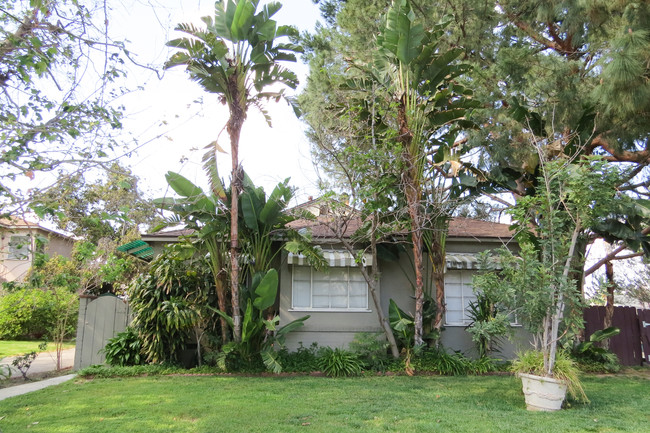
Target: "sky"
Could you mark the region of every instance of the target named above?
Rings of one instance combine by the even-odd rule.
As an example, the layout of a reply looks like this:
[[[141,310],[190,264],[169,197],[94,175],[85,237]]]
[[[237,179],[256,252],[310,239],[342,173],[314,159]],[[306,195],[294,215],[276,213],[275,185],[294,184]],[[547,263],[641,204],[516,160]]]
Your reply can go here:
[[[182,35],[172,29],[180,22],[201,25],[200,17],[213,14],[215,2],[202,0],[175,2],[160,0],[124,0],[113,6],[110,25],[114,39],[129,39],[128,47],[137,57],[139,63],[150,65],[163,74],[160,80],[156,72],[128,64],[128,86],[133,89],[142,86],[143,90],[129,94],[120,101],[126,108],[123,140],[133,143],[137,140],[138,152],[126,161],[141,180],[140,185],[148,196],[155,197],[172,194],[167,188],[164,176],[168,171],[177,172],[207,189],[207,179],[201,168],[201,158],[205,152],[204,147],[215,140],[229,153],[230,145],[225,126],[228,116],[228,108],[218,103],[215,96],[202,91],[199,85],[191,81],[182,66],[162,72],[162,64],[175,51],[165,46],[166,42]],[[255,108],[251,108],[243,128],[240,143],[240,162],[255,184],[263,186],[268,195],[275,185],[286,178],[291,177],[290,185],[297,187],[295,202],[302,202],[318,194],[317,184],[318,176],[311,160],[308,142],[304,134],[305,127],[285,102],[267,104],[273,126],[269,128],[263,117]],[[273,17],[281,25],[288,24],[296,26],[300,31],[312,31],[319,16],[318,8],[309,0],[284,0],[282,9]],[[230,153],[217,155],[220,175],[228,182],[231,164]],[[286,64],[298,74],[301,83],[298,92],[304,85],[309,68],[300,62]],[[287,88],[287,94],[297,93]]]

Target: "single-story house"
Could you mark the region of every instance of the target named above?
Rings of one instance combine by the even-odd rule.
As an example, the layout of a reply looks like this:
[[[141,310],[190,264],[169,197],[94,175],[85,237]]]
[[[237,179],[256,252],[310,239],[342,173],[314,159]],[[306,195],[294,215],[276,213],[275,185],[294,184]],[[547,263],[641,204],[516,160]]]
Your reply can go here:
[[[0,219],[0,282],[23,281],[32,265],[35,253],[40,247],[44,253],[51,255],[58,255],[70,257],[73,246],[73,239],[66,235],[45,227],[38,223],[16,218]]]
[[[280,267],[279,313],[281,325],[310,314],[304,326],[288,335],[287,344],[290,349],[296,349],[301,344],[308,347],[313,341],[322,346],[344,346],[353,340],[357,332],[382,332],[377,315],[365,281],[353,257],[346,252],[327,224],[322,223],[318,220],[296,220],[289,225],[296,230],[310,229],[314,243],[320,245],[330,268],[320,272],[308,265],[304,257],[284,252]],[[442,342],[444,347],[470,354],[474,353],[474,345],[469,334],[465,329],[471,322],[467,312],[468,304],[476,299],[472,286],[472,278],[478,271],[477,253],[505,246],[517,248],[509,225],[466,218],[453,218],[450,223],[446,244],[445,296],[446,309]],[[380,275],[378,289],[384,313],[388,314],[389,301],[393,299],[402,310],[413,314],[415,305],[414,294],[414,273],[410,256],[410,246],[395,260],[378,260]],[[512,357],[516,351],[528,345],[528,336],[521,332],[515,332],[517,344],[503,341],[501,352],[503,357]],[[359,221],[349,220],[345,235],[349,236],[359,227]],[[371,255],[364,255],[365,266],[371,266]]]
[[[314,243],[320,246],[329,265],[328,269],[319,271],[309,266],[303,256],[282,251],[277,265],[279,272],[279,294],[277,304],[281,325],[310,314],[303,327],[289,334],[286,341],[289,349],[297,349],[300,344],[307,346],[314,342],[322,346],[346,346],[359,332],[382,332],[377,315],[366,283],[353,257],[346,252],[326,221],[331,211],[318,200],[312,200],[296,208],[318,216],[314,219],[298,219],[288,225],[295,230],[309,230]],[[476,299],[472,286],[472,278],[478,271],[478,253],[502,247],[517,248],[508,224],[465,218],[453,218],[450,223],[446,245],[445,297],[446,309],[441,343],[447,348],[472,354],[475,347],[466,328],[471,322],[467,311],[469,303]],[[378,288],[382,310],[387,316],[390,299],[394,300],[401,309],[413,315],[414,309],[414,277],[410,249],[406,246],[396,259],[377,259],[380,276]],[[141,239],[122,246],[118,249],[148,260],[158,254],[166,244],[177,241],[179,237],[191,234],[191,230],[178,229],[169,231],[143,235]],[[529,336],[523,332],[516,332],[516,344],[502,341],[501,354],[505,357],[512,357],[515,352],[529,345]],[[348,215],[344,236],[350,237],[360,226],[360,220]],[[366,266],[370,266],[372,258],[366,253],[364,260]],[[426,288],[432,294],[436,292],[429,280]],[[431,267],[425,264],[425,272]]]

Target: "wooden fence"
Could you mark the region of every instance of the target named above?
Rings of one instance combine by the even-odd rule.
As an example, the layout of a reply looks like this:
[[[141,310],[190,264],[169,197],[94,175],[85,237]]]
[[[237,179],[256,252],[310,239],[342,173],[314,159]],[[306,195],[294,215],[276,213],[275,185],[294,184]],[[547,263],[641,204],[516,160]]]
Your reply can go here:
[[[638,366],[645,362],[650,362],[650,310],[638,310],[634,307],[614,307],[614,313],[612,322],[612,326],[618,327],[621,331],[618,335],[610,338],[610,350],[618,356],[622,365],[629,366]],[[595,306],[584,309],[583,316],[585,323],[585,336],[587,340],[595,331],[603,329],[603,322],[605,315],[605,306]]]
[[[78,321],[74,368],[79,369],[92,365],[104,363],[105,357],[102,351],[108,340],[120,332],[124,331],[132,319],[131,311],[127,302],[113,295],[103,295],[99,297],[81,296]]]

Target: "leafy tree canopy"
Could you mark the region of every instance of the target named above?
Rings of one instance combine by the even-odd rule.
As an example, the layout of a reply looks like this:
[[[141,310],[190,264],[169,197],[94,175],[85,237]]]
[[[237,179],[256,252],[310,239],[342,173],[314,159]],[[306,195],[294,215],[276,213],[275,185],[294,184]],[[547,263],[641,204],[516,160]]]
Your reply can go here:
[[[114,130],[121,128],[122,107],[111,104],[120,93],[116,81],[124,74],[121,68],[124,55],[128,54],[121,43],[112,41],[108,33],[108,18],[105,5],[91,0],[0,0],[0,172],[0,206],[7,214],[26,204],[35,190],[23,187],[40,172],[55,172],[61,177],[103,163],[110,152],[118,146],[113,136]]]

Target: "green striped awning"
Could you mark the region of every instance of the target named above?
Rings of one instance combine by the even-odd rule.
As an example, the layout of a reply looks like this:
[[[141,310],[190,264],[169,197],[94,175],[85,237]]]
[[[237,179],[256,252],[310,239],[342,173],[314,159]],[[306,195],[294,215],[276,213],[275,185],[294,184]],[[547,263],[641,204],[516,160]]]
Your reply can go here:
[[[141,240],[136,240],[117,247],[117,251],[121,251],[139,258],[145,260],[150,260],[153,258],[154,252],[153,248],[146,242]]]
[[[355,258],[347,251],[327,250],[322,251],[324,259],[327,261],[330,267],[349,267],[356,266]],[[287,259],[287,263],[291,265],[308,265],[306,258],[301,254],[297,254],[289,253]],[[371,266],[372,262],[372,255],[370,254],[364,253],[362,259],[364,266]]]

